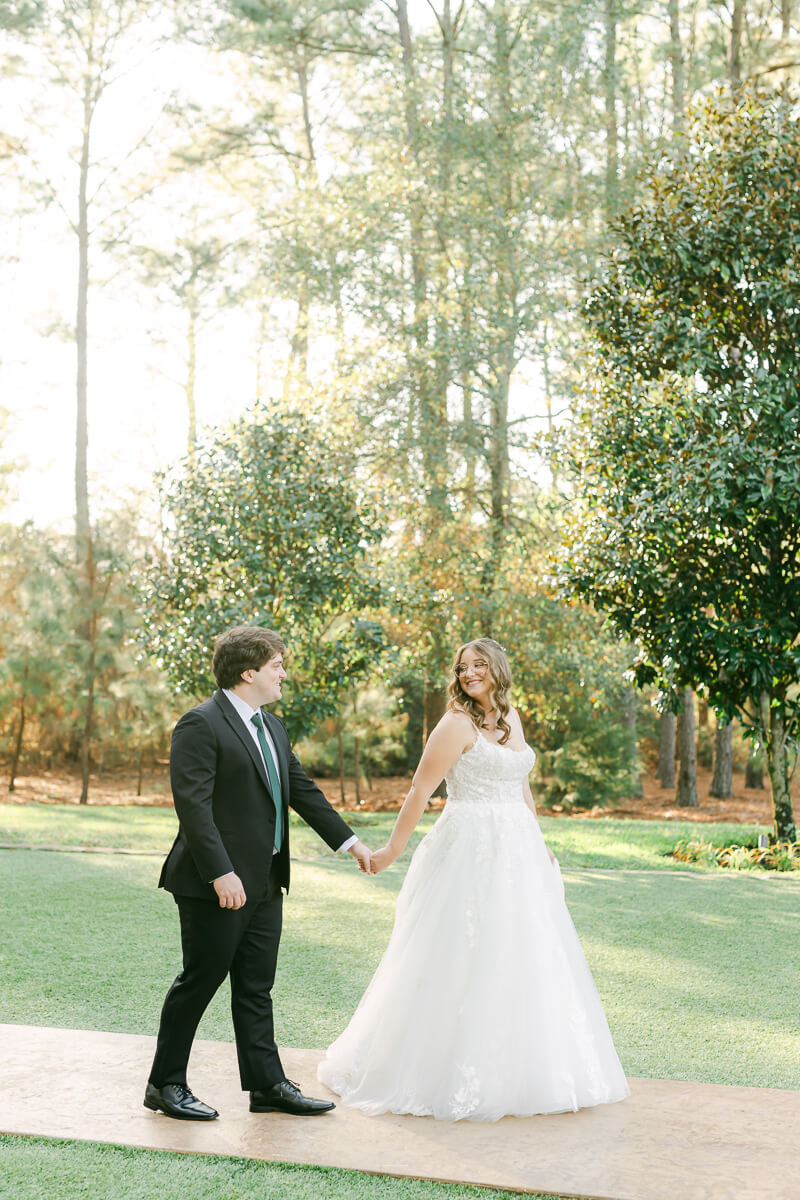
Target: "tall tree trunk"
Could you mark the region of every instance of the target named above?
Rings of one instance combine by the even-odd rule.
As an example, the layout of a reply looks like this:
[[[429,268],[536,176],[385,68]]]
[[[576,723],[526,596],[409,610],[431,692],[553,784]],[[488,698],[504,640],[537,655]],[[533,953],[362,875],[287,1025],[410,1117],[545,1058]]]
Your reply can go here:
[[[792,0],[781,0],[781,37],[785,39],[789,38],[791,34],[792,10],[793,6]]]
[[[89,267],[89,216],[88,179],[90,164],[90,139],[94,100],[91,56],[85,74],[83,101],[83,121],[79,171],[77,235],[78,239],[78,269],[75,338],[77,359],[76,384],[75,501],[76,557],[79,567],[86,562],[91,534],[88,489],[88,309]]]
[[[765,691],[761,697],[761,722],[768,772],[771,786],[776,838],[785,841],[795,841],[796,830],[789,787],[789,776],[786,750],[787,734],[780,696],[774,704],[769,694]]]
[[[683,706],[677,717],[677,738],[679,749],[679,765],[676,804],[681,807],[698,807],[695,727],[693,694],[691,687],[685,687],[682,698]]]
[[[343,808],[346,804],[345,781],[345,763],[343,735],[341,718],[338,718],[336,725],[339,773],[340,798]]]
[[[462,373],[461,380],[463,425],[466,460],[463,483],[464,503],[466,511],[472,511],[475,505],[476,481],[476,461],[477,449],[476,442],[477,436],[473,405],[473,383],[470,371],[466,367]],[[465,328],[465,337],[469,338],[469,330]]]
[[[26,715],[25,702],[26,698],[24,691],[20,698],[19,721],[10,770],[8,789],[9,794],[15,792],[15,784],[19,766],[23,743],[23,737]]]
[[[360,747],[358,734],[354,734],[354,772],[355,796],[356,806],[360,807],[362,803],[361,797],[360,780]]]
[[[732,794],[732,722],[722,726],[717,723],[714,748],[712,781],[709,791],[710,796],[717,798],[729,798]]]
[[[93,733],[94,709],[96,681],[96,657],[97,615],[93,611],[89,620],[88,659],[85,681],[86,693],[84,715],[79,755],[81,774],[81,787],[80,804],[88,804],[89,781],[91,758],[91,744]],[[90,563],[89,592],[94,605],[95,588],[94,569]]]
[[[356,806],[361,807],[360,774],[360,748],[359,737],[357,731],[357,693],[353,694],[353,707],[354,730],[353,736],[354,742],[354,769],[355,791]]]
[[[542,336],[542,372],[546,413],[548,444],[550,451],[548,458],[548,464],[551,476],[551,485],[553,490],[557,490],[559,481],[554,450],[554,441],[555,429],[551,380],[549,336],[549,327],[545,321]]]
[[[449,514],[447,478],[448,421],[446,399],[447,371],[442,361],[442,345],[443,331],[438,304],[432,305],[436,314],[434,343],[431,347],[430,294],[434,279],[441,289],[441,272],[437,272],[437,261],[443,261],[446,250],[440,231],[436,256],[432,253],[425,237],[425,200],[421,183],[426,173],[421,155],[418,107],[419,81],[407,0],[397,0],[396,11],[403,66],[403,90],[406,138],[419,185],[413,189],[409,205],[409,223],[413,297],[412,352],[419,410],[418,442],[421,450],[426,536],[435,538]],[[433,300],[442,299],[434,294]]]
[[[83,682],[85,705],[78,754],[82,776],[81,803],[86,803],[88,796],[88,770],[95,683],[95,657],[93,640],[94,582],[94,569],[88,483],[88,311],[90,238],[88,185],[92,121],[99,93],[96,76],[93,39],[94,29],[92,24],[89,29],[89,43],[85,45],[86,61],[83,89],[83,114],[78,187],[78,270],[75,335],[77,362],[76,378],[75,543],[79,611],[76,631],[86,657],[86,671]]]
[[[446,709],[447,699],[447,693],[445,688],[429,683],[424,692],[423,711],[423,748],[435,727],[441,719]]]
[[[265,306],[262,301],[259,308],[259,326],[258,343],[256,348],[255,371],[255,399],[260,404],[264,397],[264,363],[265,349],[267,342],[267,315]]]
[[[751,749],[746,765],[745,772],[745,787],[751,789],[764,790],[763,770],[763,766],[761,761],[760,752],[755,752]]]
[[[411,189],[408,212],[413,312],[409,353],[419,418],[415,437],[412,411],[410,415],[413,441],[419,448],[422,467],[420,518],[423,538],[429,550],[446,539],[451,515],[448,500],[448,454],[449,434],[446,391],[449,360],[445,361],[447,336],[438,304],[434,305],[434,346],[430,344],[431,333],[430,294],[434,281],[441,289],[442,277],[440,264],[444,262],[443,226],[438,222],[438,244],[435,256],[425,238],[425,191],[422,187],[426,172],[421,153],[418,108],[419,81],[407,0],[396,0],[395,11],[403,66],[402,89],[406,139],[417,185]],[[441,617],[431,611],[428,630],[430,649],[427,656],[429,677],[436,678],[441,670],[445,653]],[[438,703],[437,687],[426,680],[425,712],[433,712]],[[449,86],[447,71],[452,69],[452,58],[445,43],[445,64],[444,95],[447,100]]]
[[[616,214],[618,194],[618,142],[617,97],[618,70],[617,63],[618,0],[605,0],[605,24],[603,80],[606,154],[605,171],[605,205],[606,221],[612,221]]]
[[[296,296],[297,308],[294,328],[291,340],[289,360],[284,380],[284,398],[288,400],[296,390],[304,391],[308,385],[311,290],[307,273],[303,270],[299,273]],[[299,184],[301,194],[303,217],[308,196],[319,181],[311,116],[308,60],[302,48],[296,51],[295,72],[302,111],[305,148]],[[298,223],[297,235],[302,238],[306,234]]]
[[[732,90],[738,90],[742,82],[742,44],[746,7],[746,0],[734,0],[731,21],[731,33],[728,66],[729,81]]]
[[[668,6],[670,33],[669,56],[671,72],[672,94],[672,124],[675,131],[679,131],[683,125],[685,102],[684,98],[685,92],[683,52],[680,23],[680,0],[668,0]]]
[[[641,774],[639,767],[636,704],[636,696],[632,687],[628,685],[625,689],[623,700],[623,717],[627,733],[628,747],[628,756],[630,767],[630,795],[640,798],[643,794],[643,788]]]
[[[447,693],[446,689],[427,680],[424,690],[423,699],[423,748],[433,730],[445,713],[447,702]],[[437,797],[442,797],[446,792],[446,786],[443,779],[432,794]]]
[[[675,786],[675,714],[666,710],[660,715],[659,730],[659,753],[657,771],[659,781],[661,788],[671,788]]]
[[[519,288],[516,244],[514,234],[514,214],[517,208],[513,138],[514,93],[512,79],[513,44],[509,35],[512,24],[504,0],[498,0],[493,9],[493,56],[492,120],[497,144],[496,159],[499,165],[495,185],[499,194],[500,208],[495,227],[496,263],[493,302],[497,332],[489,366],[489,433],[487,455],[489,474],[489,551],[481,574],[485,605],[482,628],[491,637],[493,621],[493,607],[491,601],[503,561],[508,530],[510,502],[509,401],[511,378],[516,365],[515,350],[518,334],[518,298]]]
[[[190,461],[194,458],[197,436],[196,395],[197,322],[198,316],[196,294],[192,286],[187,293],[188,309],[187,340],[187,368],[185,390],[187,409],[187,451]]]
[[[136,796],[140,798],[142,794],[143,778],[144,747],[141,743],[138,748],[137,765],[137,779]]]

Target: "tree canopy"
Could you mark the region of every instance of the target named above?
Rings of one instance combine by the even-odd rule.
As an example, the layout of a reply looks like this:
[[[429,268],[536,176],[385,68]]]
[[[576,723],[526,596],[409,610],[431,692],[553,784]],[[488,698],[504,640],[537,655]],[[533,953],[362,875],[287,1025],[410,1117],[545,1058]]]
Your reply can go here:
[[[173,527],[169,551],[145,581],[149,604],[146,639],[176,683],[197,695],[212,690],[211,659],[215,636],[236,624],[251,623],[273,627],[286,639],[293,661],[281,711],[293,737],[301,736],[336,710],[338,695],[372,672],[383,643],[382,630],[365,614],[379,598],[379,588],[369,568],[368,550],[381,536],[382,523],[375,503],[360,494],[345,445],[337,444],[332,432],[295,413],[282,413],[278,408],[256,407],[234,424],[208,437],[165,490],[165,505]]]
[[[571,463],[580,496],[564,565],[567,585],[606,611],[616,627],[642,647],[633,671],[639,684],[657,683],[674,701],[681,685],[703,689],[724,721],[736,714],[759,733],[767,752],[778,833],[793,838],[794,824],[788,789],[787,748],[794,743],[800,711],[798,680],[800,669],[800,465],[796,454],[800,429],[800,147],[797,114],[785,96],[765,101],[753,91],[709,101],[699,108],[685,135],[646,171],[647,196],[620,219],[604,270],[583,306],[591,341],[591,382],[571,439]]]

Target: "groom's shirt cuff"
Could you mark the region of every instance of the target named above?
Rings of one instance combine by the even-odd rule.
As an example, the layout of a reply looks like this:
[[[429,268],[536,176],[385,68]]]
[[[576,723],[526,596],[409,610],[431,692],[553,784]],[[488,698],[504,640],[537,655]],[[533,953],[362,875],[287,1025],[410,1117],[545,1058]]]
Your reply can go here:
[[[343,853],[348,851],[358,840],[357,835],[352,835],[338,848],[337,853]]]

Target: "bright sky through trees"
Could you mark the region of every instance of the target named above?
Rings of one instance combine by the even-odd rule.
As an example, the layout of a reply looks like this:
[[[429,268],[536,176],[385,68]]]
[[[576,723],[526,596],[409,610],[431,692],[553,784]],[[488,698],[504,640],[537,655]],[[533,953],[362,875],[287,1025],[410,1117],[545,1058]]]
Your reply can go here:
[[[0,365],[3,401],[13,414],[2,457],[17,462],[8,517],[69,530],[74,508],[75,365],[74,324],[77,248],[67,220],[73,219],[78,170],[66,155],[78,139],[78,106],[66,107],[67,92],[41,87],[47,71],[33,49],[20,48],[22,69],[0,81],[0,98],[5,112],[14,114],[10,132],[27,144],[29,155],[20,165],[19,191],[12,185],[3,204],[6,244],[0,290],[4,319],[4,347]],[[153,473],[184,455],[186,440],[181,314],[160,303],[115,260],[94,251],[89,302],[89,472],[94,507],[105,509],[136,492],[146,505]],[[236,107],[236,80],[225,57],[186,43],[146,44],[139,37],[119,77],[102,100],[93,132],[96,165],[92,177],[94,187],[111,170],[122,173],[132,147],[153,130],[152,149],[140,148],[138,166],[155,171],[164,168],[164,147],[159,141],[162,107],[177,93],[182,100]],[[237,305],[221,308],[204,328],[198,354],[197,413],[199,426],[223,422],[240,414],[256,398],[259,372],[255,313]],[[291,315],[288,311],[269,313],[276,331],[260,364],[262,395],[279,394],[284,367],[281,329],[289,330]],[[521,363],[515,374],[512,401],[515,417],[538,410],[539,375],[534,364]],[[145,237],[169,248],[173,234],[168,212],[159,211],[158,192],[145,215]],[[409,5],[417,25],[431,16],[423,0]],[[59,198],[48,206],[43,203],[49,185]]]

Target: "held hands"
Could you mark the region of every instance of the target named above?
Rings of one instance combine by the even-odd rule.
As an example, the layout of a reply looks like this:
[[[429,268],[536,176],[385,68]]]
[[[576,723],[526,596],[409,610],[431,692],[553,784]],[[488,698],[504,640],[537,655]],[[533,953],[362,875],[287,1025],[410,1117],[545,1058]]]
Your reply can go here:
[[[371,853],[367,847],[358,839],[347,851],[355,857],[359,865],[359,870],[365,873],[369,874],[373,873],[371,869]]]
[[[213,886],[218,897],[220,907],[235,910],[243,907],[246,902],[246,896],[242,882],[236,873],[232,871],[213,880]]]
[[[368,874],[376,875],[391,864],[395,860],[395,856],[387,845],[378,851],[371,851],[360,841],[356,841],[347,851],[357,859],[361,871]]]
[[[391,865],[395,858],[387,845],[376,851],[373,851],[371,857],[371,873],[376,875],[387,867]]]

